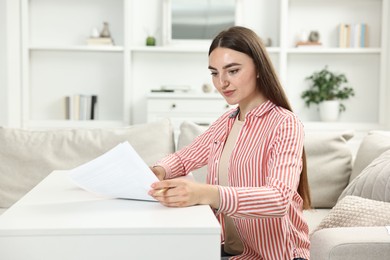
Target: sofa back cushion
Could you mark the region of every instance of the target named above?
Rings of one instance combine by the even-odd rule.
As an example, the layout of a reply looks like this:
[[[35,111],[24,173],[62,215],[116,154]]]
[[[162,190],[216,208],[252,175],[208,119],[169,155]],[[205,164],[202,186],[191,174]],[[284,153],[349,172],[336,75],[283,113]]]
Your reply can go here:
[[[353,167],[352,173],[350,177],[350,182],[360,174],[363,170],[365,168],[376,158],[384,152],[390,149],[390,132],[386,131],[370,131],[364,138],[361,143],[357,152]]]
[[[350,149],[347,144],[347,141],[353,137],[353,132],[345,132],[341,133],[337,132],[327,132],[314,131],[305,133],[305,146],[307,158],[308,178],[311,193],[312,207],[317,208],[332,208],[336,203],[340,195],[349,182],[349,178],[352,170],[352,154]]]
[[[380,201],[390,202],[390,150],[388,150],[372,161],[347,187],[340,196],[339,199],[340,200],[349,195],[359,196],[365,198]]]
[[[152,165],[156,161],[174,151],[173,131],[170,123],[167,119],[160,122],[123,127],[112,129],[73,129],[51,130],[29,130],[5,128],[0,129],[0,207],[9,207],[50,173],[54,170],[64,170],[73,168],[88,161],[97,157],[115,146],[119,143],[124,141],[128,141],[145,161],[148,165]]]
[[[198,136],[204,132],[208,128],[205,126],[200,126],[190,121],[184,121],[180,126],[180,133],[178,139],[177,150],[179,150],[188,145]],[[206,183],[207,171],[207,166],[205,166],[201,168],[194,171],[193,170],[193,175],[195,180],[202,183]]]

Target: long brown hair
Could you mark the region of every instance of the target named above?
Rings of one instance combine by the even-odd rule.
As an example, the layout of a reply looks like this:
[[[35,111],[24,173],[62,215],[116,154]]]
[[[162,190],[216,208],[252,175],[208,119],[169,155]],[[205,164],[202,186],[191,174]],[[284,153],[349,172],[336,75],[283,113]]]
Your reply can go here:
[[[255,65],[259,76],[257,79],[257,86],[266,98],[273,102],[273,103],[290,111],[292,111],[290,104],[272,64],[271,60],[261,39],[255,32],[247,28],[239,26],[235,26],[219,33],[213,40],[209,49],[209,56],[215,48],[220,47],[228,48],[246,54],[253,59]],[[311,202],[309,186],[307,176],[307,166],[305,150],[303,147],[302,159],[303,165],[298,188],[298,192],[303,200],[303,209],[310,209]]]

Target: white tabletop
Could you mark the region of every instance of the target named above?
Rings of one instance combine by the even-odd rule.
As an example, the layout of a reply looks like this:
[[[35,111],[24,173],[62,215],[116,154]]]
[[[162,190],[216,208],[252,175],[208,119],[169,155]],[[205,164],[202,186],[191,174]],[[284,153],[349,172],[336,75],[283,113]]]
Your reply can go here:
[[[65,171],[58,171],[52,173],[38,185],[8,210],[0,216],[0,259],[2,250],[1,246],[3,242],[1,238],[60,236],[102,236],[106,235],[113,236],[132,236],[136,235],[172,238],[181,236],[188,237],[212,236],[213,239],[220,236],[220,226],[209,206],[198,206],[182,208],[168,208],[157,202],[103,198],[83,190],[74,184]],[[197,239],[193,243],[201,243],[201,240]]]

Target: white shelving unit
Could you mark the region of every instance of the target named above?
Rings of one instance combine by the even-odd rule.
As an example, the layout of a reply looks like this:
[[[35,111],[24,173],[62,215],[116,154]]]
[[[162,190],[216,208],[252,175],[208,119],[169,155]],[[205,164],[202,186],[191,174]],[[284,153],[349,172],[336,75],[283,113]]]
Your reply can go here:
[[[352,129],[360,131],[368,131],[369,129],[389,127],[389,119],[386,115],[389,93],[386,87],[390,82],[386,75],[389,68],[388,38],[389,22],[389,0],[360,0],[356,1],[346,0],[315,1],[309,0],[281,0],[277,1],[255,0],[242,0],[241,4],[245,13],[240,24],[251,28],[257,32],[264,40],[271,39],[273,44],[268,50],[295,111],[309,129],[331,129],[335,130]],[[306,77],[317,71],[321,70],[326,65],[335,72],[345,74],[356,91],[356,96],[344,102],[347,108],[346,112],[342,113],[339,122],[331,123],[320,122],[317,107],[306,108],[300,95],[307,87]],[[365,48],[338,48],[338,27],[340,23],[357,23],[359,22],[367,23],[368,29],[368,40],[369,46]],[[302,30],[309,32],[314,30],[320,32],[322,45],[318,48],[310,47],[296,49],[295,45],[297,36]],[[158,59],[163,59],[164,47]],[[171,55],[166,55],[167,59],[172,59]]]
[[[128,1],[116,0],[112,1],[98,0],[85,0],[81,1],[73,0],[22,0],[22,23],[23,83],[22,89],[23,97],[23,106],[22,123],[24,127],[106,127],[123,125],[130,123],[130,114],[128,93],[130,86],[126,74],[129,69],[127,65],[129,56],[125,41],[129,30],[125,20],[126,15],[125,11]],[[70,120],[65,120],[65,96],[79,95],[98,95],[97,119],[88,121]],[[101,28],[104,21],[109,22],[110,31],[116,46],[89,46],[85,44],[93,27]]]
[[[157,0],[22,0],[22,14],[23,104],[22,123],[24,127],[101,127],[143,123],[147,121],[147,97],[151,90],[166,85],[189,85],[197,97],[202,94],[201,87],[204,83],[211,84],[211,78],[208,69],[208,45],[195,45],[191,42],[173,46],[162,46],[163,1]],[[388,70],[390,65],[389,45],[389,0],[239,0],[241,12],[239,24],[251,28],[263,38],[272,40],[272,45],[268,50],[295,111],[304,122],[317,128],[321,124],[316,108],[306,108],[300,95],[307,86],[304,78],[327,65],[332,70],[346,75],[357,96],[345,102],[347,109],[341,116],[339,123],[327,124],[326,128],[337,129],[355,127],[364,130],[371,128],[388,128],[390,124],[387,105],[390,101]],[[83,122],[64,120],[64,96],[77,93],[97,94],[99,98],[99,120]],[[368,48],[339,48],[337,27],[341,23],[352,23],[363,22],[368,25]],[[101,28],[103,21],[108,21],[116,45],[108,47],[86,46],[85,41],[92,27]],[[302,31],[316,30],[320,33],[323,46],[319,48],[295,48],[296,36]],[[156,32],[157,46],[153,47],[144,46],[147,32]],[[199,106],[203,106],[200,98]]]

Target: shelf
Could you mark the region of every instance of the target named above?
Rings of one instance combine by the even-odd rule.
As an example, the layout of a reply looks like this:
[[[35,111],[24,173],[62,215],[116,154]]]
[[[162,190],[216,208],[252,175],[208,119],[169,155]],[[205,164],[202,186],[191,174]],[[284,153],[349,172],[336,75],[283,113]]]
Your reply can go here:
[[[185,46],[187,45],[181,46],[175,46],[171,45],[173,46],[135,46],[131,48],[132,51],[137,52],[146,52],[151,53],[149,52],[169,53],[173,53],[171,52],[178,53],[182,53],[180,52],[187,53],[208,53],[208,46],[201,46],[203,45],[197,46]]]
[[[316,47],[304,47],[300,48],[289,48],[286,53],[293,54],[381,54],[381,48],[336,48]]]
[[[41,45],[43,46],[31,46],[30,45],[29,50],[34,51],[80,51],[101,52],[123,52],[125,47],[121,46],[89,46],[85,45],[73,46],[45,46]]]
[[[78,1],[22,0],[20,6],[21,22],[15,30],[21,39],[21,100],[9,101],[17,104],[22,103],[20,121],[22,126],[45,127],[112,127],[146,122],[146,99],[163,99],[167,102],[183,99],[188,103],[197,99],[199,106],[224,99],[213,89],[212,93],[202,93],[203,84],[213,84],[208,68],[208,52],[211,40],[189,40],[175,41],[163,46],[162,4],[158,1],[128,1],[84,0]],[[369,130],[388,124],[390,119],[386,113],[390,97],[386,90],[390,82],[386,74],[389,64],[389,36],[388,32],[390,5],[387,0],[336,1],[312,0],[258,0],[254,1],[241,1],[242,20],[238,19],[237,24],[250,28],[272,46],[266,48],[290,101],[302,121],[308,120],[306,128],[332,131],[348,129]],[[307,86],[306,76],[326,66],[338,72],[344,73],[357,95],[346,103],[347,109],[341,118],[342,122],[329,123],[309,121],[319,120],[318,113],[314,108],[306,109],[300,95]],[[99,121],[66,121],[64,115],[63,97],[80,93],[99,95]],[[339,36],[337,29],[340,23],[364,23],[368,25],[367,48],[338,48]],[[117,46],[89,46],[86,41],[92,28],[98,27],[99,32],[104,21],[109,23],[111,35]],[[322,47],[294,47],[298,36],[314,30],[320,32]],[[150,91],[164,86],[190,86],[191,92],[158,93]],[[156,37],[157,46],[145,46],[145,40],[149,32]]]
[[[208,53],[209,47],[210,46],[201,45],[195,46],[197,45],[181,45],[177,46],[173,45],[169,45],[165,46],[135,46],[130,49],[134,52],[146,52],[151,53],[155,52],[162,53]],[[278,47],[267,47],[267,51],[270,53],[276,53],[280,52],[280,48]]]

